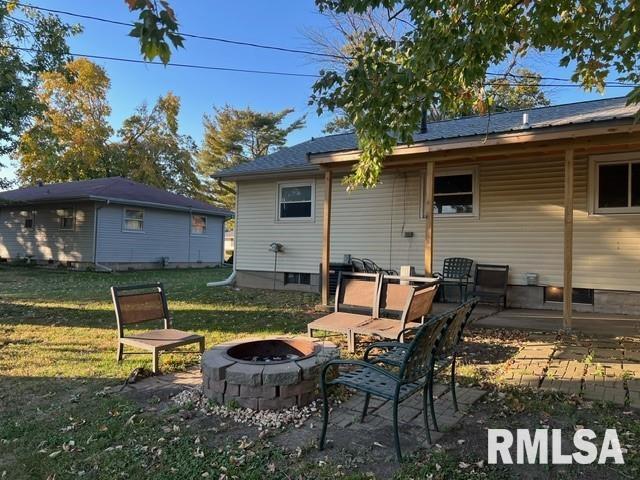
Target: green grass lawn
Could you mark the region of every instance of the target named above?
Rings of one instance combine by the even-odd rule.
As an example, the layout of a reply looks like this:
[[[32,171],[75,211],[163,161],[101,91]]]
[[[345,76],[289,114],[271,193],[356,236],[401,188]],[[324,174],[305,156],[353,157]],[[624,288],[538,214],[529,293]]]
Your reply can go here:
[[[221,480],[274,478],[279,479],[370,478],[370,465],[330,449],[320,462],[313,443],[283,448],[270,436],[241,439],[242,429],[184,409],[163,410],[150,399],[145,403],[117,393],[117,387],[136,366],[151,367],[150,355],[129,355],[120,365],[115,361],[116,327],[108,286],[157,282],[164,282],[175,327],[204,334],[208,346],[239,336],[302,333],[319,299],[315,294],[206,287],[206,282],[223,279],[230,273],[230,269],[164,270],[110,274],[2,266],[0,270],[0,479],[153,478],[167,479],[210,478]],[[392,473],[398,479],[541,478],[638,478],[640,467],[637,444],[640,432],[637,412],[606,405],[585,405],[561,395],[542,395],[508,390],[488,396],[458,428],[438,441],[443,448],[422,451]],[[541,423],[571,432],[576,424],[600,430],[610,425],[625,433],[624,443],[630,446],[625,466],[580,469],[551,467],[543,465],[522,470],[473,466],[485,458],[486,426],[505,428],[540,428]],[[502,390],[491,375],[473,365],[482,365],[482,355],[460,368],[461,381],[481,383],[488,389]],[[200,360],[196,354],[170,354],[161,356],[162,372],[178,371]],[[488,344],[499,345],[503,342],[489,333],[474,333],[484,337]]]

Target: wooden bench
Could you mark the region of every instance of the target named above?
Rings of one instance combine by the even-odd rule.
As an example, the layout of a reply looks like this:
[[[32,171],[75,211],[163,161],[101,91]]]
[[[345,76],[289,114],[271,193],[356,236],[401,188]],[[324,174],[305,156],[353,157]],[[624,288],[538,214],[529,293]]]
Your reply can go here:
[[[158,374],[159,368],[158,364],[160,351],[169,351],[181,346],[198,343],[200,354],[204,351],[204,337],[199,335],[171,328],[171,320],[163,287],[161,283],[120,287],[111,286],[111,292],[115,310],[118,332],[117,361],[121,361],[124,354],[124,345],[127,345],[151,351],[153,356],[153,372]],[[140,324],[138,323],[163,320],[164,328],[129,335],[125,335],[124,329],[125,325]]]

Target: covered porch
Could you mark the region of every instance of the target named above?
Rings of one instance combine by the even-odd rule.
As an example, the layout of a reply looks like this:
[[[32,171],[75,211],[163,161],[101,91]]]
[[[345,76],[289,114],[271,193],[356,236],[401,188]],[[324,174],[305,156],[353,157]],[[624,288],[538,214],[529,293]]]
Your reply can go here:
[[[495,161],[508,162],[525,170],[545,162],[557,166],[553,178],[561,181],[561,234],[551,242],[552,252],[547,248],[535,253],[541,258],[554,256],[560,260],[559,281],[554,284],[563,290],[562,311],[509,309],[501,312],[488,311],[477,325],[528,328],[544,330],[572,329],[611,334],[611,329],[620,330],[625,335],[638,334],[638,317],[615,314],[578,314],[572,301],[574,288],[575,228],[574,215],[576,211],[575,194],[575,182],[579,181],[581,190],[591,189],[581,171],[577,174],[575,169],[576,159],[584,163],[596,155],[621,155],[640,150],[640,128],[628,122],[616,121],[605,127],[592,125],[545,129],[538,131],[523,131],[470,140],[441,141],[397,147],[385,163],[385,171],[392,172],[414,168],[423,171],[424,179],[420,185],[424,211],[424,242],[421,248],[424,264],[412,265],[419,274],[430,275],[442,267],[434,261],[434,238],[441,232],[434,225],[434,182],[436,169],[445,166],[450,167],[471,162],[480,167]],[[329,274],[332,252],[332,215],[335,208],[332,197],[337,181],[358,158],[358,151],[312,154],[309,160],[323,169],[324,175],[323,193],[321,287],[322,303],[329,306]],[[588,274],[580,278],[579,287],[593,288]],[[485,235],[483,242],[496,242],[503,232],[496,230],[493,237]],[[580,246],[582,258],[588,258],[591,252]],[[476,262],[483,263],[485,259],[469,254]],[[586,207],[580,205],[580,214],[587,217]],[[516,281],[511,283],[515,286],[525,285]],[[465,230],[460,228],[459,235],[464,236]],[[612,252],[621,249],[613,245]]]

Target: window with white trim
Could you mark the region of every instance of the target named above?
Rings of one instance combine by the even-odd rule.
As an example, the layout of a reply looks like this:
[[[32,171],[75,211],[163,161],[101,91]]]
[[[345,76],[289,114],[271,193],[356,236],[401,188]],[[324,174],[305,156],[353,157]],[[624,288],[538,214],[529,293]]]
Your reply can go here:
[[[60,230],[74,230],[74,221],[75,217],[73,208],[65,209],[59,210],[59,226]]]
[[[142,232],[144,227],[144,212],[142,209],[130,208],[124,208],[123,230],[133,232]]]
[[[206,232],[207,223],[207,219],[205,215],[192,214],[191,219],[191,233],[195,235],[204,235]]]
[[[477,196],[478,192],[477,183],[477,167],[440,172],[435,175],[434,182],[434,198],[433,211],[434,215],[443,217],[474,216],[478,216],[478,207]],[[426,199],[423,198],[422,207],[424,218],[425,214],[424,205]],[[422,191],[424,195],[424,187]]]
[[[35,211],[26,211],[28,212],[23,212],[24,214],[24,220],[23,227],[26,229],[34,229],[35,221]]]
[[[630,155],[620,155],[604,156],[594,160],[592,164],[592,175],[593,185],[592,189],[593,201],[592,199],[593,209],[596,213],[640,213],[640,154]]]
[[[309,220],[313,219],[313,204],[314,190],[312,181],[303,183],[283,183],[278,185],[278,219],[283,220]]]

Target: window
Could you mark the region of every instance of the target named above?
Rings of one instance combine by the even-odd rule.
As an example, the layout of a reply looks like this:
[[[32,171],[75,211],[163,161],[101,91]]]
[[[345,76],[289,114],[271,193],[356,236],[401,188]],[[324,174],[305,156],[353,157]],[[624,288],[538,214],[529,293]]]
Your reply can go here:
[[[290,284],[310,285],[311,281],[310,273],[284,273],[284,281],[285,285]]]
[[[591,168],[593,184],[593,211],[600,213],[640,213],[640,153],[632,156],[626,155],[614,155],[606,157],[599,157],[600,159],[593,162]],[[609,160],[601,161],[608,158]],[[620,159],[620,161],[613,160]]]
[[[434,198],[433,213],[437,216],[478,216],[477,197],[477,168],[468,169],[439,173],[435,176],[434,183]],[[424,216],[424,200],[423,202],[423,218]]]
[[[193,214],[191,217],[191,233],[193,234],[202,235],[206,233],[207,220],[205,215],[197,215]]]
[[[314,195],[313,183],[290,184],[280,184],[278,191],[278,219],[306,219],[308,220],[313,218],[313,193]]]
[[[142,209],[124,208],[124,222],[123,229],[127,231],[136,232],[134,231],[143,232],[144,215],[144,211]]]
[[[58,212],[60,220],[60,230],[74,230],[74,209],[63,209]]]
[[[572,291],[572,303],[577,304],[582,304],[593,305],[594,301],[594,293],[593,289],[575,288]],[[558,287],[548,286],[544,288],[544,302],[563,302],[564,298],[563,287]]]
[[[25,229],[33,229],[35,224],[35,211],[27,211],[29,212],[24,212],[24,223],[23,225]]]

